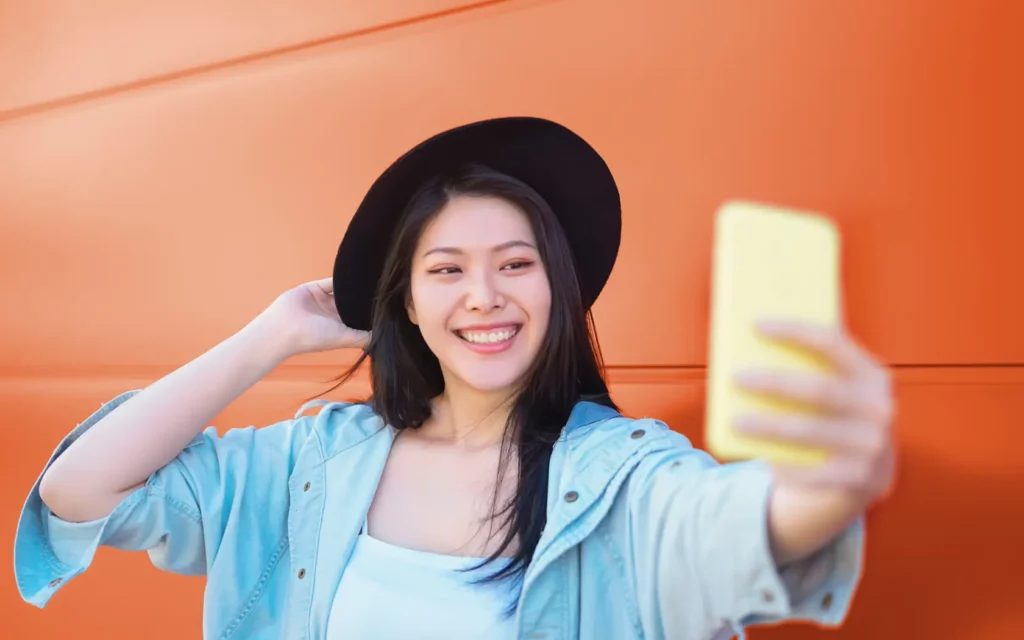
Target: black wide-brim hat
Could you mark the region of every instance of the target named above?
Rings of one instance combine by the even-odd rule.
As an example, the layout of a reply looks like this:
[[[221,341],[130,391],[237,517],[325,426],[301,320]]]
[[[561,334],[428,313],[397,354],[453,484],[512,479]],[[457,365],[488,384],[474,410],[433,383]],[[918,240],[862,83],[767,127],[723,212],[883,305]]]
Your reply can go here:
[[[392,236],[409,201],[423,183],[472,162],[481,164],[525,182],[546,200],[563,228],[572,252],[584,306],[589,309],[607,282],[617,257],[621,235],[621,203],[616,183],[605,161],[583,138],[558,123],[536,117],[508,117],[475,122],[442,132],[426,140],[400,157],[373,183],[353,217],[338,250],[333,273],[335,303],[343,323],[357,330],[370,330],[374,297]]]

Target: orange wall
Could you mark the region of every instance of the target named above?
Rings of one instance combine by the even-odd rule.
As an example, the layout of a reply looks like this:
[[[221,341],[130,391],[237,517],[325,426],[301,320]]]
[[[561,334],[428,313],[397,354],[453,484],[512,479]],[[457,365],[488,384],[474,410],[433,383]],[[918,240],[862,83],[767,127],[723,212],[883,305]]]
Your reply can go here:
[[[863,639],[909,637],[982,640],[1014,636],[1023,626],[1024,469],[1016,456],[1024,444],[1019,416],[1024,390],[1024,314],[1017,281],[1024,270],[1019,193],[1024,104],[1019,82],[1024,53],[1012,26],[1024,23],[1018,3],[864,0],[857,2],[634,0],[364,0],[360,3],[172,2],[0,0],[0,362],[1,454],[0,548],[12,549],[17,512],[40,466],[63,434],[110,396],[148,383],[236,330],[288,286],[329,273],[334,251],[358,199],[380,169],[410,144],[446,126],[493,115],[536,114],[566,122],[601,149],[620,180],[625,208],[621,260],[595,312],[614,391],[629,412],[662,417],[700,442],[712,213],[723,199],[740,196],[823,210],[837,216],[845,233],[847,302],[854,332],[897,369],[902,475],[898,494],[871,515],[866,579],[847,626],[834,637]],[[18,601],[7,553],[0,556],[0,605],[14,637],[137,637],[140,627],[160,638],[196,637],[200,626],[202,581],[158,573],[142,555],[107,550],[42,612]],[[287,416],[341,366],[336,355],[316,355],[286,364],[217,419],[219,427],[267,423]],[[754,633],[757,639],[823,637],[813,628],[792,626]]]

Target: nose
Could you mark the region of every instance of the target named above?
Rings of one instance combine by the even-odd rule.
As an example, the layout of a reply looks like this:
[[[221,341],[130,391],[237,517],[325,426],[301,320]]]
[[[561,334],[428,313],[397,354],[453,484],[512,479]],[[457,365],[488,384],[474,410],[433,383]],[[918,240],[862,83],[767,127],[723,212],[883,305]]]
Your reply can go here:
[[[466,279],[468,289],[466,295],[466,304],[467,310],[485,312],[500,308],[504,305],[504,298],[497,285],[495,275],[488,270],[481,270]]]

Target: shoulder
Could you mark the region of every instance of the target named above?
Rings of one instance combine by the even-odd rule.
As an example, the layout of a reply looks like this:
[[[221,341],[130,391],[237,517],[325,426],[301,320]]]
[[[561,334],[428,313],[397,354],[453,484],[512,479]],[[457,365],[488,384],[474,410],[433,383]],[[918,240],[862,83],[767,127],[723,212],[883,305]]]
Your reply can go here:
[[[309,423],[310,436],[316,440],[322,451],[324,458],[329,458],[347,449],[357,445],[379,434],[391,431],[369,402],[326,402],[318,414],[312,417]]]
[[[302,406],[292,418],[259,427],[251,426],[228,429],[221,434],[215,427],[209,427],[199,433],[179,456],[180,460],[211,458],[210,464],[222,464],[237,456],[242,456],[257,464],[272,468],[279,462],[291,467],[302,454],[309,450],[317,450],[320,457],[328,457],[339,450],[357,443],[383,428],[383,423],[368,404],[352,402],[317,402],[323,405],[320,412],[304,415],[311,403]]]
[[[557,462],[560,478],[569,477],[596,487],[618,486],[629,477],[633,486],[643,486],[671,464],[673,474],[693,472],[715,464],[713,458],[695,447],[685,435],[672,429],[662,420],[646,417],[628,417],[609,407],[578,407],[553,455],[553,462]]]
[[[573,411],[564,433],[564,439],[569,448],[575,452],[583,454],[609,448],[622,448],[641,451],[692,450],[692,444],[686,436],[672,429],[664,422],[658,419],[646,417],[629,417],[610,407],[585,401],[577,404]]]
[[[662,420],[651,418],[630,418],[619,416],[594,425],[577,436],[583,440],[577,447],[587,454],[576,457],[576,468],[591,481],[612,489],[610,510],[644,519],[649,517],[661,522],[666,518],[682,522],[691,516],[694,509],[709,508],[716,511],[733,502],[751,504],[763,499],[771,478],[770,470],[762,461],[754,460],[721,462],[708,452],[694,445],[686,435],[675,430]],[[611,509],[615,505],[620,505],[621,509]]]
[[[763,475],[762,465],[754,461],[745,461],[721,463],[708,452],[694,445],[689,438],[660,419],[648,417],[628,417],[613,409],[581,402],[573,412],[575,418],[567,426],[564,439],[565,459],[575,470],[602,468],[619,472],[627,472],[632,489],[647,490],[654,483],[676,485],[704,478],[730,479],[736,474],[753,473]]]

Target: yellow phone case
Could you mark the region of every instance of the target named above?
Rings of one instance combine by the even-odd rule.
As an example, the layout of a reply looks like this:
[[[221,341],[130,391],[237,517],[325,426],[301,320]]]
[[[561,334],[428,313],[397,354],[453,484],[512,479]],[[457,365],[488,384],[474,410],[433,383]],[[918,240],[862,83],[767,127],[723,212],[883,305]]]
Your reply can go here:
[[[757,332],[755,323],[762,318],[780,318],[835,325],[840,322],[839,234],[836,226],[822,215],[750,202],[730,200],[717,211],[714,248],[706,416],[706,442],[709,452],[723,460],[760,458],[790,464],[812,464],[825,459],[823,451],[738,433],[731,424],[736,416],[748,413],[796,411],[807,412],[811,409],[741,391],[734,383],[735,373],[748,368],[773,368],[810,371],[826,369],[826,364],[808,353],[767,339]]]

